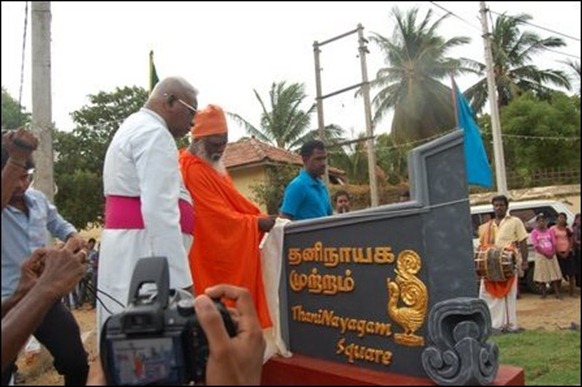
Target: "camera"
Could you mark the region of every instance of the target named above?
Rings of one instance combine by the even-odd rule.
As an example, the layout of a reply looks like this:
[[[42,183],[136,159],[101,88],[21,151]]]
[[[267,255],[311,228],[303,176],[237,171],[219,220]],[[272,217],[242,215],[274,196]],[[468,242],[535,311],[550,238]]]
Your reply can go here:
[[[108,318],[103,326],[100,344],[100,356],[107,383],[115,385],[175,385],[204,382],[206,366],[209,352],[207,339],[197,319],[193,305],[194,297],[189,293],[180,289],[169,289],[169,269],[166,257],[149,257],[138,260],[131,279],[128,301],[128,305],[123,311]],[[224,304],[217,300],[213,300],[222,317],[226,330],[231,337],[236,334],[236,328]]]

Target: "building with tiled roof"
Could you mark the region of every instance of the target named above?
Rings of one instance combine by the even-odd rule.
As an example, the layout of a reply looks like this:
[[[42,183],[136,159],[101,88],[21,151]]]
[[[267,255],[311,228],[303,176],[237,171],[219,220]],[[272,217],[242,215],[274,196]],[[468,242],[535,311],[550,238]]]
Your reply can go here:
[[[237,189],[246,197],[253,200],[252,186],[262,183],[267,182],[267,175],[266,168],[270,166],[296,166],[298,170],[304,166],[300,155],[271,145],[258,140],[253,137],[249,138],[245,137],[235,142],[227,144],[223,157],[223,161]],[[340,169],[329,167],[330,184],[344,184],[346,180],[346,173]]]

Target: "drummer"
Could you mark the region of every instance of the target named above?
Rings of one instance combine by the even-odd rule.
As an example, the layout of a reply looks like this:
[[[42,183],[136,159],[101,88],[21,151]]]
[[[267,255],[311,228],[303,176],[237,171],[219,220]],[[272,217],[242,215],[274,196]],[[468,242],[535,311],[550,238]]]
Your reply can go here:
[[[489,222],[482,224],[479,228],[479,238],[481,246],[494,246],[504,249],[514,249],[517,258],[516,273],[506,281],[491,281],[482,277],[480,284],[479,297],[485,301],[489,308],[494,332],[518,332],[524,330],[517,325],[516,303],[517,299],[518,276],[523,275],[522,268],[522,262],[527,265],[528,259],[527,239],[528,234],[522,220],[508,214],[508,199],[504,194],[493,197],[492,201],[494,216]]]

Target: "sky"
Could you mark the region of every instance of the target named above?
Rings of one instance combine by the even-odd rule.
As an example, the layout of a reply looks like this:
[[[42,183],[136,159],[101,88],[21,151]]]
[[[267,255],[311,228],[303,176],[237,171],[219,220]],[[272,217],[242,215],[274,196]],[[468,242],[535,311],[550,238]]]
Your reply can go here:
[[[51,2],[52,119],[59,130],[71,131],[75,127],[69,114],[88,104],[88,95],[114,91],[116,87],[133,86],[148,88],[150,50],[154,50],[154,61],[159,77],[178,75],[188,79],[199,91],[199,107],[216,104],[243,117],[258,127],[261,108],[252,90],[257,91],[268,105],[268,93],[273,82],[304,83],[307,96],[303,108],[307,109],[316,100],[313,45],[353,30],[361,23],[366,37],[374,32],[390,38],[395,24],[389,13],[396,4],[402,11],[417,6],[422,17],[429,8],[433,11],[435,21],[448,11],[452,13],[437,30],[442,37],[466,36],[472,38],[469,45],[450,51],[448,57],[465,57],[485,63],[478,1],[460,2],[367,2],[363,1],[325,2],[70,2]],[[486,2],[493,14],[506,12],[511,15],[527,13],[533,16],[527,29],[543,37],[560,36],[567,45],[537,57],[534,63],[540,68],[569,69],[559,61],[572,60],[580,62],[581,2],[504,2]],[[22,103],[28,113],[32,110],[31,83],[31,23],[29,2],[24,58],[24,74],[21,73],[26,2],[8,2],[2,1],[2,85],[17,100],[22,82]],[[357,33],[321,46],[322,90],[324,95],[362,82]],[[353,90],[324,100],[324,124],[336,123],[346,129],[345,137],[352,138],[365,131],[364,103],[361,97],[355,98]],[[377,46],[370,42],[366,58],[368,78],[372,80],[385,59]],[[229,141],[235,141],[247,133],[229,118]],[[392,119],[390,115],[374,127],[374,134],[389,133]],[[455,79],[462,91],[476,82],[477,76],[466,76]],[[312,127],[317,128],[317,114],[312,117]]]

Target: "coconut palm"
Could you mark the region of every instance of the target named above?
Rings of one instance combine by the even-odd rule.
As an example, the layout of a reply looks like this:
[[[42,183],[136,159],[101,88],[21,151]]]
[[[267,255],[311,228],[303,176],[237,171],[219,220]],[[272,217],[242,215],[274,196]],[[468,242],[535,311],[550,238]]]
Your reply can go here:
[[[288,85],[285,81],[272,84],[269,94],[269,109],[257,91],[253,90],[256,97],[261,106],[262,110],[259,127],[253,125],[236,113],[227,114],[243,127],[247,133],[262,141],[287,150],[294,150],[300,146],[306,141],[319,137],[317,129],[310,130],[311,116],[317,106],[313,103],[307,110],[303,110],[301,106],[306,97],[304,83],[292,83]],[[327,139],[338,139],[343,130],[335,125],[327,125],[325,135]]]
[[[539,54],[549,49],[564,46],[564,41],[556,37],[542,38],[534,32],[520,30],[532,17],[526,14],[521,14],[517,16],[509,16],[504,13],[497,18],[492,29],[492,42],[491,47],[493,59],[495,82],[498,98],[497,102],[499,107],[508,105],[512,99],[526,91],[532,91],[539,96],[547,96],[551,89],[544,85],[548,83],[570,89],[570,83],[566,74],[561,71],[549,69],[543,70],[531,64],[535,54]],[[475,112],[480,112],[488,100],[487,78],[483,78],[464,92],[465,95],[470,101]],[[484,64],[478,64],[481,71],[486,68]]]
[[[567,60],[563,62],[563,63],[567,64],[570,68],[570,69],[574,71],[577,76],[578,79],[580,79],[581,75],[581,70],[580,63],[579,61]]]
[[[399,145],[394,142],[391,134],[385,134],[385,133],[378,136],[377,141],[377,148],[376,146],[378,164],[387,175],[388,183],[395,185],[399,185],[408,180],[408,169],[407,158],[409,151],[417,144],[401,144]]]
[[[578,61],[574,61],[569,59],[561,62],[568,66],[570,71],[573,75],[571,75],[570,79],[571,79],[573,83],[578,83],[578,93],[580,96],[580,85],[581,73],[580,62]]]
[[[426,138],[455,127],[455,120],[451,88],[438,81],[443,80],[450,84],[450,76],[473,70],[474,63],[467,59],[454,59],[446,56],[447,51],[453,48],[471,42],[469,37],[454,37],[448,40],[438,35],[437,30],[440,25],[449,15],[445,15],[432,23],[432,11],[428,10],[424,17],[418,19],[418,8],[413,8],[403,13],[395,6],[391,14],[396,23],[392,38],[387,38],[377,33],[372,33],[371,41],[379,46],[385,56],[385,61],[388,66],[380,69],[371,84],[372,89],[379,89],[372,102],[375,109],[373,120],[376,125],[392,108],[394,111],[391,132],[396,142]]]
[[[346,172],[347,180],[352,184],[368,184],[368,180],[369,176],[368,171],[368,159],[365,139],[367,134],[363,132],[358,134],[357,139],[345,142],[341,145],[333,144],[327,148],[328,152],[328,158],[329,164]]]

